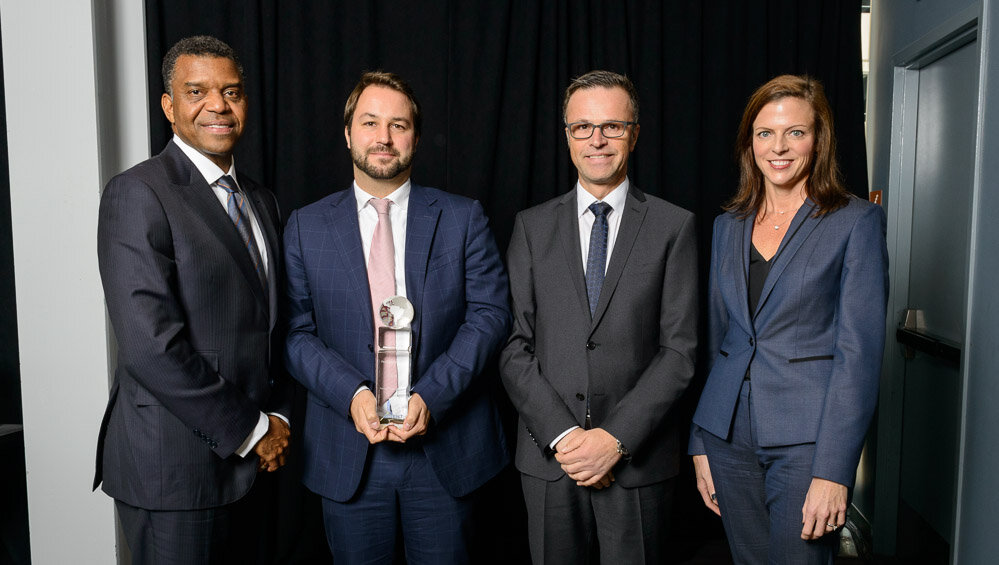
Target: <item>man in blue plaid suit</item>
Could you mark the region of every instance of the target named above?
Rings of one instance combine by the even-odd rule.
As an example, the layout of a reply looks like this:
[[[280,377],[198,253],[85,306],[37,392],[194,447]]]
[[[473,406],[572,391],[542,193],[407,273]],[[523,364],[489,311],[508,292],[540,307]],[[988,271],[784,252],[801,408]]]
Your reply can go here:
[[[479,202],[410,182],[411,163],[420,132],[420,108],[408,85],[393,73],[365,73],[345,104],[345,137],[354,165],[354,185],[291,213],[285,234],[290,320],[287,354],[289,372],[309,390],[304,431],[304,485],[322,496],[326,535],[336,563],[392,563],[400,528],[408,564],[468,562],[469,521],[474,491],[509,463],[497,408],[490,395],[491,385],[480,374],[509,332],[508,279]],[[400,425],[380,426],[375,409],[375,350],[373,305],[384,300],[369,282],[378,245],[373,243],[384,220],[390,222],[394,256],[394,294],[405,296],[416,308],[412,325],[411,393],[406,420]],[[403,363],[398,364],[400,380],[410,373]]]

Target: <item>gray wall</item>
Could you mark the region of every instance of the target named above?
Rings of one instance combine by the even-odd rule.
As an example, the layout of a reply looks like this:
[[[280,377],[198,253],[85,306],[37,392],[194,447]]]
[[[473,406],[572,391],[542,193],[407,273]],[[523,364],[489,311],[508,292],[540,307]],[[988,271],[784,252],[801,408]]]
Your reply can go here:
[[[999,97],[990,91],[999,87],[999,58],[991,55],[999,49],[999,33],[993,30],[999,22],[999,0],[874,0],[872,7],[871,58],[868,99],[868,157],[872,190],[889,188],[893,79],[892,57],[949,18],[970,7],[981,6],[982,16],[979,21],[979,40],[982,60],[979,93],[979,145],[975,161],[976,185],[972,234],[967,338],[962,362],[965,369],[962,440],[959,474],[956,541],[952,556],[955,563],[990,563],[999,552],[999,536],[995,536],[995,509],[999,500],[999,349],[999,294],[994,283],[999,277],[999,224],[990,219],[999,207],[999,115]],[[871,509],[866,495],[858,501],[866,512]]]
[[[867,131],[868,158],[871,190],[887,190],[889,182],[889,164],[891,132],[893,77],[892,56],[952,16],[973,5],[978,4],[978,0],[872,0],[870,40],[870,64],[868,88]]]
[[[978,190],[973,227],[971,283],[969,297],[969,339],[964,361],[969,371],[965,386],[965,425],[963,439],[963,464],[959,494],[956,563],[993,563],[999,553],[999,538],[996,534],[995,518],[999,492],[999,363],[999,295],[995,284],[999,277],[999,224],[992,219],[999,206],[999,130],[999,99],[992,89],[999,89],[999,57],[988,55],[999,47],[999,0],[984,0],[983,5],[982,32],[983,56],[981,92],[989,94],[981,96],[980,144],[978,154]]]
[[[96,226],[100,190],[111,174],[149,156],[143,3],[132,0],[97,0],[70,2],[62,0],[0,0],[0,18],[8,141],[12,239],[16,293],[31,560],[36,564],[114,564],[118,558],[112,500],[101,492],[91,492],[98,429],[108,396],[109,370],[109,336],[96,256]]]

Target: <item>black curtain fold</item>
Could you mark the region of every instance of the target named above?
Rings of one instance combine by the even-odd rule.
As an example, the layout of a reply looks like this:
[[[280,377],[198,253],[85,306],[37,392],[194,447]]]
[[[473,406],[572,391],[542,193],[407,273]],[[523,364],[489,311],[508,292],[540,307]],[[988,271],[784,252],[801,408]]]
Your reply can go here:
[[[808,74],[823,82],[835,115],[841,167],[849,189],[865,197],[867,184],[860,43],[860,0],[628,1],[616,2],[557,0],[354,2],[319,0],[257,1],[146,0],[152,151],[159,152],[170,136],[158,104],[163,87],[158,72],[164,52],[181,37],[203,33],[219,36],[239,52],[246,70],[251,122],[237,152],[238,168],[274,189],[285,213],[349,185],[352,172],[343,136],[342,112],[345,99],[363,70],[381,69],[399,73],[411,83],[424,108],[424,129],[415,160],[413,180],[481,200],[502,249],[506,247],[516,212],[569,190],[575,180],[562,127],[561,98],[570,78],[599,67],[630,75],[639,90],[641,132],[631,163],[631,178],[641,189],[695,211],[699,220],[702,282],[706,276],[712,221],[734,191],[738,177],[733,142],[744,105],[752,90],[779,73]],[[483,555],[514,564],[525,558],[523,514],[516,474],[510,471],[488,493],[494,514],[483,521],[497,532],[482,536]],[[704,531],[719,531],[694,494],[689,472],[680,478],[677,513],[678,551],[682,556]],[[677,416],[689,418],[698,388],[696,383]],[[317,517],[292,506],[285,514],[304,522]],[[285,562],[307,562],[300,550]],[[302,532],[284,532],[292,540]]]
[[[627,73],[640,89],[642,131],[632,162],[631,178],[643,189],[693,210],[701,220],[701,236],[710,237],[710,222],[736,185],[733,137],[747,96],[767,79],[782,73],[807,73],[823,81],[835,113],[842,169],[850,189],[864,196],[867,190],[858,1],[755,0],[743,2],[661,1],[596,2],[556,1],[420,1],[393,3],[308,1],[204,2],[193,0],[147,0],[150,76],[152,151],[158,152],[170,136],[158,105],[162,87],[158,70],[163,54],[176,39],[198,33],[214,34],[234,45],[244,61],[251,100],[250,127],[236,154],[240,167],[274,189],[286,211],[349,185],[351,169],[342,134],[342,109],[345,98],[363,70],[382,69],[397,72],[411,82],[424,108],[425,126],[415,163],[414,180],[482,200],[504,248],[515,212],[568,190],[576,178],[567,154],[561,120],[561,95],[571,78],[596,67]]]

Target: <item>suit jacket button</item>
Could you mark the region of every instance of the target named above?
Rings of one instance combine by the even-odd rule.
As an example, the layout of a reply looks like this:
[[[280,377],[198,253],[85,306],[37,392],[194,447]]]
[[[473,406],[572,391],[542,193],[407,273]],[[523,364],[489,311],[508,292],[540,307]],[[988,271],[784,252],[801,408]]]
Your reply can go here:
[[[368,343],[367,346],[370,352],[374,352],[374,349],[373,344]]]
[[[592,341],[588,341],[586,344],[586,349],[591,351],[595,349],[596,348],[596,344]]]
[[[753,346],[754,344],[754,340],[753,338],[749,338],[748,342],[750,346]]]
[[[526,353],[530,354],[534,354],[535,350],[534,347],[533,347],[529,345],[525,345],[523,349]]]
[[[582,401],[586,398],[585,397],[582,393],[577,393],[576,396],[577,400]]]

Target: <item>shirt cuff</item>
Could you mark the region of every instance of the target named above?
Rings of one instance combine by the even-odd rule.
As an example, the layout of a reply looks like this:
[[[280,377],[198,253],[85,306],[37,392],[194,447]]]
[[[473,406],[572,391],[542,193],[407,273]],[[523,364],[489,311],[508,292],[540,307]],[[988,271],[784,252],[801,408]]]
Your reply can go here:
[[[561,439],[562,439],[572,431],[581,427],[577,425],[569,428],[559,435],[549,444],[549,450],[556,451],[556,446]]]
[[[290,430],[290,421],[287,417],[282,414],[275,412],[268,412],[267,415],[271,416],[275,416],[283,421],[288,425]]]
[[[352,399],[362,392],[363,391],[370,391],[370,389],[367,385],[361,384],[357,389],[354,394],[353,393]]]
[[[244,441],[236,451],[237,456],[244,458],[251,452],[253,448],[267,432],[269,428],[269,420],[267,415],[261,412],[257,424],[251,433]],[[288,421],[280,415],[274,414],[277,416]]]

